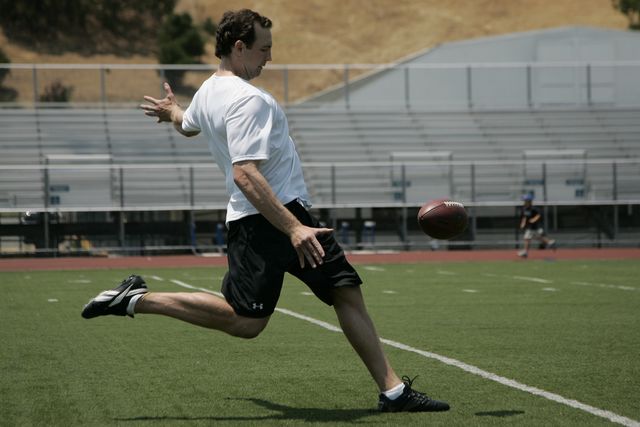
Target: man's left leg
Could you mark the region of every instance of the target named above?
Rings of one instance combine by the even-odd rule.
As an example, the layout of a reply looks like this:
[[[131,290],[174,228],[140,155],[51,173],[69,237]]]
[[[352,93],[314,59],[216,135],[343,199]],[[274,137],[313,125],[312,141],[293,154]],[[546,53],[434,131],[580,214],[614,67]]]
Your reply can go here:
[[[334,308],[343,331],[352,346],[366,366],[381,391],[378,404],[379,410],[385,412],[421,412],[426,411],[433,412],[449,410],[449,405],[445,402],[435,400],[411,388],[412,380],[406,377],[401,380],[394,371],[384,353],[373,322],[369,316],[365,306],[361,291],[359,286],[343,286],[332,290]]]
[[[381,344],[373,323],[367,312],[359,286],[346,286],[333,289],[334,307],[341,327],[350,343],[364,363],[381,391],[389,390],[402,382],[390,365],[382,349]]]

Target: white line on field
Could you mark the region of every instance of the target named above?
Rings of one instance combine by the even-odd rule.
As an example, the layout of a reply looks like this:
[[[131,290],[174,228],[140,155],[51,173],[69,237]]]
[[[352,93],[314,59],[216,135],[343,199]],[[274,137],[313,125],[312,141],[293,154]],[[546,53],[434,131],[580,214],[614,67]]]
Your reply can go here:
[[[628,286],[615,285],[600,283],[578,282],[570,282],[571,284],[583,286],[589,286],[605,288],[612,289],[618,289],[632,291],[638,290],[639,289],[634,287]]]
[[[381,267],[373,266],[364,266],[363,269],[370,271],[374,271],[381,272],[386,271],[386,269]]]
[[[152,278],[153,280],[160,281],[164,281],[164,279],[158,276],[152,275],[148,277]]]
[[[544,283],[546,284],[553,283],[553,281],[534,277],[518,276],[512,276],[513,279],[528,281],[539,283]]]
[[[436,273],[442,275],[457,275],[457,273],[443,270],[437,270]]]
[[[560,395],[527,385],[519,382],[481,369],[458,360],[427,351],[422,350],[391,340],[380,338],[380,341],[392,347],[417,354],[421,356],[439,361],[447,365],[456,367],[470,373],[515,389],[548,399],[555,402],[563,404],[628,427],[640,427],[640,422],[617,414],[612,412],[591,406],[572,399],[568,399]],[[277,312],[288,315],[301,320],[304,320],[333,332],[342,332],[341,329],[329,323],[301,314],[286,309],[276,308]],[[178,280],[170,280],[175,284],[189,289],[202,291],[223,297],[221,293],[207,289],[193,286]]]

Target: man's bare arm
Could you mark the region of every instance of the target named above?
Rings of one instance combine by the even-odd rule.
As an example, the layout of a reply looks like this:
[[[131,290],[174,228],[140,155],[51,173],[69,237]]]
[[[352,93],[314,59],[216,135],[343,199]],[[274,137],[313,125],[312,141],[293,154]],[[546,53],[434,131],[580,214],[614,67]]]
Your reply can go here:
[[[183,135],[189,137],[199,134],[199,131],[183,131],[182,126],[183,116],[184,112],[178,103],[173,93],[169,84],[165,82],[164,87],[166,94],[165,98],[161,99],[156,99],[150,96],[144,96],[145,101],[149,104],[141,104],[140,108],[144,110],[145,115],[158,118],[158,123],[163,122],[171,122],[176,130]]]
[[[300,223],[296,217],[278,200],[269,184],[258,169],[258,161],[245,161],[233,164],[234,181],[253,206],[272,224],[290,238],[292,244],[298,255],[300,266],[304,268],[305,260],[314,268],[323,262],[324,250],[317,239],[317,235],[331,233],[333,229],[308,227]]]

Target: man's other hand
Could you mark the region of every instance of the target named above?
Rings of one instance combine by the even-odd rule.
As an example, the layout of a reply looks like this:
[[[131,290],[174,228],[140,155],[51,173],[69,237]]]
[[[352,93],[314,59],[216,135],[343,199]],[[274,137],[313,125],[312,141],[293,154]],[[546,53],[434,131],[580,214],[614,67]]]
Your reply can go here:
[[[296,250],[301,268],[305,267],[305,259],[313,269],[322,264],[325,253],[320,243],[317,238],[318,235],[328,234],[333,232],[333,229],[325,228],[314,228],[301,225],[294,230],[294,231],[291,235],[291,241],[294,248]]]

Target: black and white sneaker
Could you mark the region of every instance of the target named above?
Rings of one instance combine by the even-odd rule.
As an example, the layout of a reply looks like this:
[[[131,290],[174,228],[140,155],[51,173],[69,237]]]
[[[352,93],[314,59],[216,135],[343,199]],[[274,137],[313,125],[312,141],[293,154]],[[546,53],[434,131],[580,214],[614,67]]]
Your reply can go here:
[[[420,392],[413,390],[411,386],[416,377],[410,380],[408,376],[403,376],[402,379],[405,385],[403,392],[398,398],[392,400],[381,393],[379,397],[378,408],[380,412],[434,412],[447,411],[451,408],[447,402],[432,399]]]
[[[143,279],[139,276],[135,275],[131,275],[122,281],[120,285],[114,289],[104,291],[91,300],[84,307],[81,314],[83,318],[90,319],[98,316],[107,315],[129,316],[134,318],[133,311],[128,309],[129,304],[133,296],[147,293],[148,289]]]

